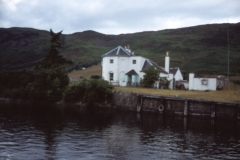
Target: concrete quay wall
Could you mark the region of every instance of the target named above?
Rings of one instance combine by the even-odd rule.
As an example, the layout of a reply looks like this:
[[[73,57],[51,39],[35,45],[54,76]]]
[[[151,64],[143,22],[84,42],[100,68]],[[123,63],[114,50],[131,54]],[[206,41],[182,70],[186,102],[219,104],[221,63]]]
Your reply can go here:
[[[214,118],[216,117],[240,119],[240,103],[225,102],[211,101],[201,100],[186,98],[171,97],[158,95],[136,94],[136,93],[129,92],[113,91],[113,102],[111,107],[119,109],[129,110],[139,112],[146,112],[144,111],[156,112],[162,114],[170,115],[191,116],[202,116]]]

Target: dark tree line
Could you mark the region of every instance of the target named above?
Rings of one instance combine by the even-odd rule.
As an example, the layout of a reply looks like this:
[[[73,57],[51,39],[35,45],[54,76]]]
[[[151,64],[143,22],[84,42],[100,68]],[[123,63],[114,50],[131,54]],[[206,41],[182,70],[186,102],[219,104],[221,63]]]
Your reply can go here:
[[[55,33],[50,29],[50,37],[51,35],[50,43],[50,47],[45,57],[41,63],[35,66],[34,70],[24,71],[5,71],[0,73],[0,87],[1,91],[0,92],[1,96],[5,97],[26,99],[35,101],[39,101],[54,102],[61,100],[64,91],[68,85],[69,81],[66,69],[64,64],[71,63],[59,55],[59,50],[61,46],[60,40],[61,32]]]
[[[55,33],[50,30],[50,47],[42,62],[35,66],[34,70],[12,71],[8,71],[0,72],[0,97],[4,97],[18,99],[23,99],[30,100],[38,102],[48,102],[53,103],[59,101],[63,99],[67,102],[77,102],[82,101],[88,106],[96,105],[102,103],[109,103],[111,100],[112,91],[113,87],[106,81],[102,80],[100,76],[96,75],[93,75],[90,80],[84,80],[79,84],[69,87],[69,79],[67,75],[66,64],[71,63],[59,55],[59,50],[61,46],[60,40],[61,32]]]

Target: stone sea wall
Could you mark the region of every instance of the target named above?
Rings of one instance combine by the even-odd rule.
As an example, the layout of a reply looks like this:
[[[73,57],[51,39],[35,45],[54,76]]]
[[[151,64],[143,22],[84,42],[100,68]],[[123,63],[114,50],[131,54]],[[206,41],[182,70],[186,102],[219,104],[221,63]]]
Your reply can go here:
[[[138,112],[146,112],[144,111],[156,112],[162,114],[170,115],[191,116],[202,116],[214,118],[216,117],[240,119],[240,103],[222,102],[191,99],[185,98],[171,97],[156,95],[138,94],[129,92],[113,91],[113,102],[112,107],[119,109],[130,110]]]
[[[157,95],[140,94],[129,92],[113,91],[113,101],[111,105],[103,106],[104,107],[108,107],[116,109],[126,110],[138,112],[155,112],[160,114],[171,115],[186,116],[184,117],[191,116],[201,116],[215,118],[231,118],[240,120],[240,103],[225,102],[211,101],[192,99],[186,98],[172,97]],[[55,105],[61,109],[72,109],[80,111],[86,108],[84,104],[80,103],[66,103],[60,102]],[[16,100],[5,98],[0,98],[0,104],[16,104],[32,106],[33,105],[37,105],[29,101]]]

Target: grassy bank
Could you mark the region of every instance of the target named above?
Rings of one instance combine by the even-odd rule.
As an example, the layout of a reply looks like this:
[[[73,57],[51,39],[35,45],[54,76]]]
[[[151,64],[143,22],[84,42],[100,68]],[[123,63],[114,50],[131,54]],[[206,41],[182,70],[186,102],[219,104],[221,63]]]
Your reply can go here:
[[[115,87],[115,90],[130,92],[138,93],[151,94],[161,95],[168,96],[174,96],[178,95],[178,97],[191,98],[206,100],[226,101],[231,102],[240,102],[240,86],[238,85],[230,85],[232,86],[225,87],[224,90],[220,91],[212,91],[208,92],[200,91],[192,91],[172,90],[164,90],[156,89],[144,88],[124,87]],[[78,77],[82,76],[88,79],[93,75],[101,75],[101,67],[100,65],[96,65],[88,68],[85,70],[81,70],[73,71],[68,74],[69,77]],[[240,81],[240,76],[231,76],[230,79],[232,81]],[[73,85],[80,82],[70,82],[70,85]],[[210,75],[206,75],[206,77],[210,77]],[[214,78],[218,76],[216,75],[211,77],[215,77]]]
[[[88,79],[93,75],[97,75],[101,76],[101,65],[95,65],[93,66],[92,66],[84,70],[75,70],[69,73],[68,76],[71,77],[84,77]]]
[[[206,92],[202,91],[198,91],[172,90],[153,89],[149,88],[143,88],[123,87],[116,87],[113,89],[120,91],[132,92],[142,94],[150,94],[167,96],[171,96],[173,97],[177,95],[178,97],[185,98],[191,98],[203,100],[212,100],[216,101],[233,102],[240,102],[240,86],[236,85],[232,85],[232,86],[225,87],[224,90],[220,91],[212,91]]]

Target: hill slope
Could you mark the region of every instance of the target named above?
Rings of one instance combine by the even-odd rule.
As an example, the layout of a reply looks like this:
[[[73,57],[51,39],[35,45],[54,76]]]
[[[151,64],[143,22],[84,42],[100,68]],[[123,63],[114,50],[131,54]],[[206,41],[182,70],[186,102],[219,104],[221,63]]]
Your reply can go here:
[[[64,57],[73,61],[75,63],[70,67],[73,69],[77,69],[81,67],[87,67],[91,65],[99,63],[101,60],[101,55],[113,48],[119,45],[123,46],[130,45],[130,47],[135,54],[147,57],[153,60],[160,65],[164,66],[164,58],[166,51],[170,51],[171,63],[170,62],[171,67],[181,67],[181,69],[187,72],[206,73],[210,73],[227,74],[227,50],[228,38],[227,31],[229,30],[230,71],[233,75],[239,73],[240,65],[240,23],[236,24],[217,24],[205,25],[176,29],[169,29],[160,31],[144,32],[130,34],[112,35],[106,35],[92,31],[88,31],[80,32],[68,35],[63,35],[61,39],[63,46],[60,52]],[[39,30],[27,28],[12,28],[8,29],[0,28],[0,70],[31,68],[42,59],[47,52],[49,45],[50,36],[48,31]]]

